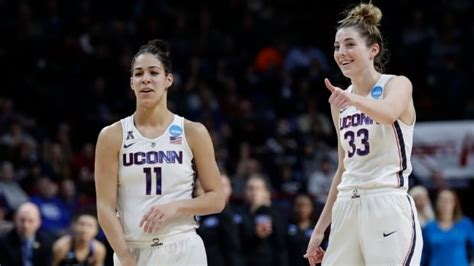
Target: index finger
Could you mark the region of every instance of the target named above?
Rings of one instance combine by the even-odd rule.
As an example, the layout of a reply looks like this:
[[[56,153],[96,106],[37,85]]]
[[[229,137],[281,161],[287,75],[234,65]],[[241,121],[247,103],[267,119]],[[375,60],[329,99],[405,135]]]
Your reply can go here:
[[[140,227],[143,226],[144,222],[147,220],[148,220],[149,217],[152,213],[152,209],[149,209],[144,215],[141,220],[140,223],[139,227],[140,225]]]
[[[330,79],[326,78],[324,80],[325,84],[329,91],[333,92],[336,88],[336,87],[332,85],[332,83],[328,80]]]

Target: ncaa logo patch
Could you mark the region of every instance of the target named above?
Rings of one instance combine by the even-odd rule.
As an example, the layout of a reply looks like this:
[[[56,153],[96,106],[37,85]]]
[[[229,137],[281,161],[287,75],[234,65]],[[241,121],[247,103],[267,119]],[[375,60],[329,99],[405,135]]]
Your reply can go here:
[[[183,131],[181,127],[177,125],[172,125],[169,130],[170,135],[173,136],[177,136],[181,135]]]
[[[372,89],[371,94],[371,96],[376,99],[380,98],[381,97],[383,92],[383,88],[380,86],[376,86]]]

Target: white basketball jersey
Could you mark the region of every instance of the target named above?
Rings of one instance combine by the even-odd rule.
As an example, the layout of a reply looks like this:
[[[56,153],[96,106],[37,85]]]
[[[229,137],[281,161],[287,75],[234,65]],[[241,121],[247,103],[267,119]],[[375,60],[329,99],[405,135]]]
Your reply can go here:
[[[412,170],[410,159],[411,155],[414,123],[408,126],[399,120],[390,125],[379,124],[373,120],[368,116],[353,106],[340,110],[339,121],[340,141],[345,153],[344,160],[345,172],[343,173],[341,182],[337,189],[342,190],[352,190],[355,188],[400,188],[406,190],[408,189],[408,177]],[[383,99],[385,86],[388,81],[395,76],[391,75],[382,75],[370,92],[367,97],[377,100]],[[352,92],[352,84],[347,90]]]
[[[119,158],[119,177],[117,206],[126,242],[145,242],[186,231],[198,227],[194,217],[190,215],[181,215],[168,220],[156,234],[148,234],[138,226],[143,216],[152,206],[164,204],[174,201],[192,198],[193,186],[195,173],[192,162],[193,156],[185,137],[183,117],[175,115],[173,121],[162,135],[154,139],[150,139],[142,136],[135,126],[133,115],[121,120],[123,132],[123,141]]]

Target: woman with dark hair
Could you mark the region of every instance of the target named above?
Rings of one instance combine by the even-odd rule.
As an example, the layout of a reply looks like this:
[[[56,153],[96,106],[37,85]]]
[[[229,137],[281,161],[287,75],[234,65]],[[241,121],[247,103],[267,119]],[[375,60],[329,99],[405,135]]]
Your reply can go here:
[[[288,258],[289,262],[288,265],[297,266],[308,266],[308,261],[301,255],[305,252],[311,236],[316,220],[316,213],[315,204],[312,197],[307,194],[301,194],[296,196],[293,203],[292,216],[288,228],[287,236]]]
[[[245,189],[245,199],[246,203],[242,211],[242,252],[247,266],[288,266],[287,252],[285,240],[286,239],[285,222],[281,217],[275,206],[272,205],[271,188],[268,178],[260,175],[253,175],[248,178]]]
[[[75,217],[75,218],[72,224],[72,230],[71,234],[67,234],[56,240],[53,246],[53,266],[102,266],[104,263],[106,255],[106,248],[102,243],[95,239],[99,229],[97,218],[89,213],[85,212]]]
[[[132,60],[131,69],[130,85],[136,97],[136,109],[133,114],[104,128],[99,134],[96,147],[95,172],[98,218],[107,238],[115,253],[114,265],[207,265],[206,254],[202,239],[196,233],[197,224],[194,216],[221,212],[225,205],[225,199],[210,134],[203,124],[190,121],[171,112],[167,105],[167,94],[173,83],[170,54],[167,43],[161,40],[153,40],[141,47]],[[191,197],[196,174],[204,191],[202,195],[195,198]]]
[[[469,265],[468,256],[468,251],[473,251],[474,245],[474,229],[472,221],[468,218],[464,217],[459,200],[455,192],[451,190],[442,190],[437,197],[435,213],[435,219],[425,225],[423,232],[424,246],[422,256],[422,265],[432,266],[443,265],[448,265],[465,266]]]

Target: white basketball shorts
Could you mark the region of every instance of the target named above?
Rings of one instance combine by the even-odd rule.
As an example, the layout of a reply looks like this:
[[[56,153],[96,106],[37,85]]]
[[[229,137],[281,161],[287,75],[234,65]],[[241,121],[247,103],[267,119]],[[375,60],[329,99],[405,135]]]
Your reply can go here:
[[[138,266],[159,265],[184,265],[203,266],[207,265],[206,251],[201,237],[194,230],[183,233],[163,239],[156,239],[151,243],[144,243],[136,244],[126,243],[130,248],[131,253],[135,256]],[[113,258],[115,266],[122,266],[115,252]]]
[[[353,191],[339,192],[332,211],[332,221],[328,247],[323,258],[322,265],[420,265],[423,240],[417,214],[413,199],[404,191],[399,189],[354,189]]]

